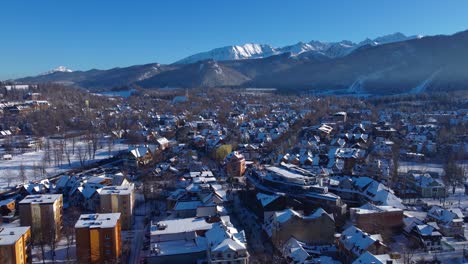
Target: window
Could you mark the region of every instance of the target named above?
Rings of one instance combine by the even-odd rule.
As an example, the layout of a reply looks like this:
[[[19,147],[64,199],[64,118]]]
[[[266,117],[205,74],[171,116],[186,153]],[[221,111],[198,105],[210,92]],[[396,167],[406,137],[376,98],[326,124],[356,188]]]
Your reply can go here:
[[[111,251],[109,250],[105,250],[105,254],[108,255],[112,254],[111,253]]]
[[[110,239],[110,235],[109,234],[105,234],[105,239]]]

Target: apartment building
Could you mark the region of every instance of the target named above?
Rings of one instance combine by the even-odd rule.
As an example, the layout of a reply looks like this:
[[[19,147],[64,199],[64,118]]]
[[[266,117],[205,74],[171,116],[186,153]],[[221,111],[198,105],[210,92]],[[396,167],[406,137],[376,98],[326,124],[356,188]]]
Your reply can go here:
[[[122,252],[121,245],[121,232],[120,213],[111,213],[107,214],[82,214],[75,225],[77,259],[79,263],[116,263],[118,262]]]
[[[246,162],[244,156],[240,153],[236,151],[234,151],[229,154],[226,158],[226,168],[228,176],[233,177],[241,177],[245,173],[246,167]]]
[[[32,240],[41,240],[48,241],[54,237],[57,241],[60,237],[62,225],[63,203],[63,198],[61,194],[45,194],[41,195],[27,195],[19,204],[20,226],[31,226]]]
[[[0,230],[0,263],[9,264],[16,264],[31,263],[31,258],[30,240],[31,232],[30,227],[17,227],[5,228],[1,227]]]
[[[127,186],[108,186],[103,188],[98,191],[100,198],[100,213],[121,213],[121,224],[123,230],[129,230],[132,228],[133,220],[133,211],[135,202],[134,187],[132,184]]]

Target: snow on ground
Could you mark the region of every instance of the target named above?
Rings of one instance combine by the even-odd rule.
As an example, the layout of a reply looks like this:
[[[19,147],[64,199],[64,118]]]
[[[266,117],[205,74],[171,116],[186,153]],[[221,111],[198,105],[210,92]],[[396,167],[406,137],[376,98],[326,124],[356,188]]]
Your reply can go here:
[[[440,163],[427,163],[421,162],[403,161],[399,161],[399,167],[398,171],[402,173],[406,173],[407,171],[414,170],[418,170],[428,172],[432,172],[437,173],[442,176],[444,175],[444,164]],[[468,177],[468,160],[462,160],[456,162],[458,166],[465,168],[465,173]]]
[[[62,238],[57,243],[55,253],[55,260],[53,260],[53,253],[49,245],[45,246],[45,256],[43,259],[40,246],[34,246],[31,251],[32,257],[32,263],[76,263],[76,246],[75,242],[68,247],[66,237],[62,236]],[[68,249],[68,255],[66,254]]]
[[[54,155],[52,150],[51,157],[51,162],[46,164],[46,175],[42,176],[36,174],[38,170],[33,169],[41,166],[45,154],[45,150],[27,152],[19,155],[13,156],[12,160],[0,160],[0,190],[15,186],[22,183],[22,182],[19,176],[21,164],[23,166],[27,180],[32,181],[41,180],[41,178],[46,178],[81,166],[79,155],[77,149],[81,148],[82,153],[86,152],[87,144],[85,141],[77,141],[75,147],[75,153],[70,153],[70,165],[65,155],[63,155],[63,160],[61,165],[54,164]],[[120,152],[128,149],[128,145],[123,143],[120,141],[115,141],[111,148],[110,153],[107,145],[102,142],[99,145],[94,159],[86,158],[86,165],[94,162],[114,156]],[[71,148],[71,143],[68,142],[67,148]]]
[[[399,163],[399,167],[398,171],[404,173],[405,173],[411,170],[417,170],[429,172],[434,172],[440,174],[438,175],[442,175],[444,171],[443,168],[444,164],[434,163],[424,163],[418,162],[400,161]]]
[[[441,70],[439,69],[430,75],[428,78],[418,85],[410,90],[408,93],[409,94],[416,94],[420,93],[425,92],[427,88],[432,82],[434,78]]]

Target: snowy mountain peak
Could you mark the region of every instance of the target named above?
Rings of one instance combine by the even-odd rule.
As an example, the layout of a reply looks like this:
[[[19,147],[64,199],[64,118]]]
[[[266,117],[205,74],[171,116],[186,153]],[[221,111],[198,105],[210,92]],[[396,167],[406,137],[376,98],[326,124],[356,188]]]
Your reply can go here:
[[[332,58],[346,56],[358,48],[365,45],[369,45],[373,46],[414,39],[422,38],[422,35],[407,36],[399,32],[398,32],[373,39],[368,38],[358,43],[347,40],[343,40],[339,42],[324,42],[313,40],[307,43],[301,42],[292,45],[276,48],[267,44],[261,44],[249,43],[242,45],[227,46],[200,53],[195,54],[178,61],[174,64],[187,64],[210,59],[215,61],[236,60],[263,58],[280,54],[289,53],[293,56],[296,56],[306,52],[308,56],[313,53],[323,55]]]
[[[73,72],[72,70],[64,66],[59,66],[56,68],[41,74],[39,75],[46,75],[58,72]]]
[[[236,60],[267,57],[273,55],[277,53],[275,49],[272,46],[263,44],[248,43],[243,45],[224,46],[226,47],[217,48],[207,52],[198,53],[185,58],[181,60],[176,62],[175,64],[184,64],[193,63],[199,61],[210,59],[217,61],[232,60]]]

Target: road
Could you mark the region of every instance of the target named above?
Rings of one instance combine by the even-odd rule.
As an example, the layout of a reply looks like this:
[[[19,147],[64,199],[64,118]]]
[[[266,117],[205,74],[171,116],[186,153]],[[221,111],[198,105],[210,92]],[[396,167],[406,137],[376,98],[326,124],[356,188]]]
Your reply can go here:
[[[144,240],[144,236],[146,228],[145,223],[146,212],[145,203],[143,203],[135,208],[135,215],[133,231],[134,233],[131,245],[130,255],[127,263],[132,264],[140,263],[140,255],[142,247],[142,244]]]

